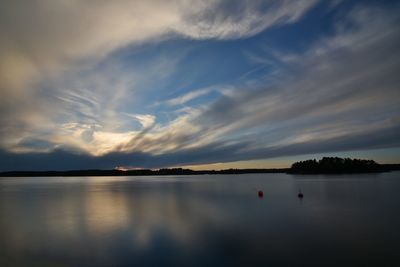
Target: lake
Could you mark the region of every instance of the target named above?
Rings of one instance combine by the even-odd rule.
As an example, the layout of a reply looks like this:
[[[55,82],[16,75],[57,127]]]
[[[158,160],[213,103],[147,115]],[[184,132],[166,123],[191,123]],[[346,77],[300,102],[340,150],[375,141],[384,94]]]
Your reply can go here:
[[[74,177],[0,178],[0,266],[252,266],[299,265],[338,266],[371,265],[375,266],[400,265],[400,172],[378,174],[297,176],[284,174],[261,174],[182,176],[126,177]],[[304,193],[304,199],[297,198],[299,188]],[[263,190],[264,196],[259,198],[256,190]]]

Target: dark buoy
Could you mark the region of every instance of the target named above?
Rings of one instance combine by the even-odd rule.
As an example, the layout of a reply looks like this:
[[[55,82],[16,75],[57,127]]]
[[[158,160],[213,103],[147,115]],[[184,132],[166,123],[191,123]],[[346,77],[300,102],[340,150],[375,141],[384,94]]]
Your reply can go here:
[[[261,198],[265,195],[264,194],[263,191],[259,190],[258,193],[258,197]]]
[[[300,191],[299,190],[298,197],[298,198],[302,199],[303,197],[303,193]]]

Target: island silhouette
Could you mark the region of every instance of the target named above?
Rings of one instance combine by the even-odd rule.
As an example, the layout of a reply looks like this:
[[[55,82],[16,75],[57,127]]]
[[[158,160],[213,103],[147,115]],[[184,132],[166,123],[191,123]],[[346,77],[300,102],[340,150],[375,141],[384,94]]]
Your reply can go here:
[[[180,168],[163,168],[155,170],[149,169],[135,169],[129,170],[113,169],[109,170],[99,169],[76,170],[54,171],[12,171],[0,172],[0,177],[14,177],[67,176],[154,176],[177,175],[211,175],[261,173],[277,173],[300,174],[341,174],[364,173],[373,173],[400,170],[400,164],[379,164],[372,160],[355,159],[334,157],[325,157],[320,160],[312,159],[293,163],[290,168],[277,168],[267,169],[263,168],[257,169],[235,169],[211,170],[195,170]]]
[[[288,171],[288,173],[295,174],[340,174],[363,173],[369,173],[384,172],[394,170],[396,170],[396,164],[379,164],[372,160],[357,159],[334,157],[324,157],[317,161],[316,159],[301,161],[293,163],[291,167]]]

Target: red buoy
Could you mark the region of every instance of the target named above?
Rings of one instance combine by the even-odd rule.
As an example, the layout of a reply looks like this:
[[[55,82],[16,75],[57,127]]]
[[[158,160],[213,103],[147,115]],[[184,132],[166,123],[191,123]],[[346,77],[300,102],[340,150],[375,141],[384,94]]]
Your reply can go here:
[[[258,193],[258,197],[261,198],[265,195],[264,194],[263,191],[259,190]]]

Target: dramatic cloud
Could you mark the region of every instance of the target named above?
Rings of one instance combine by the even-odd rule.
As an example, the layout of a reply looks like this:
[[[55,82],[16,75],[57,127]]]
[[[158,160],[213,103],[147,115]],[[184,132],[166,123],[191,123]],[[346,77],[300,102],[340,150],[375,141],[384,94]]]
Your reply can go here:
[[[400,80],[396,72],[400,67],[400,58],[396,52],[399,45],[400,33],[396,27],[392,27],[399,19],[396,14],[370,9],[356,9],[347,17],[347,23],[351,23],[355,26],[344,32],[340,31],[335,36],[323,39],[302,54],[276,58],[283,67],[269,87],[250,91],[236,90],[233,94],[223,97],[212,105],[180,118],[167,126],[149,133],[140,140],[135,140],[135,147],[153,148],[147,152],[163,151],[164,153],[185,149],[200,148],[208,146],[216,147],[226,145],[242,144],[239,159],[260,158],[307,153],[306,146],[310,150],[317,143],[321,152],[335,150],[334,145],[337,139],[337,146],[342,149],[379,148],[379,139],[382,147],[387,147],[387,142],[396,146],[392,139],[384,140],[388,134],[396,134],[400,125],[399,109],[400,103],[399,86]],[[212,155],[203,155],[206,161],[213,162]],[[230,161],[232,157],[220,157],[219,161]],[[354,147],[349,141],[347,147],[342,145],[347,139],[352,140]],[[364,141],[363,146],[355,140],[354,136]],[[367,142],[367,136],[376,142]],[[189,98],[185,94],[182,99]],[[160,144],[168,144],[167,148]]]
[[[206,39],[222,43],[253,36],[265,30],[297,22],[316,5],[316,1],[166,1],[119,1],[38,1],[28,6],[22,1],[14,1],[0,4],[0,124],[0,169],[48,169],[109,168],[117,166],[150,167],[178,166],[270,158],[274,157],[338,151],[399,147],[398,135],[400,128],[400,79],[397,73],[400,68],[400,34],[398,4],[389,8],[355,5],[332,18],[330,31],[320,34],[299,49],[271,48],[267,38],[262,42],[236,48],[235,53],[243,55],[244,59],[222,65],[236,75],[240,65],[251,64],[239,77],[213,83],[195,82],[196,71],[206,71],[201,58],[189,59],[194,48],[210,45]],[[178,49],[163,49],[159,44],[168,44],[172,39]],[[188,48],[178,43],[183,40],[194,45]],[[187,68],[189,60],[196,68]]]
[[[162,1],[158,0],[146,1],[119,0],[115,1],[30,1],[16,1],[2,1],[0,8],[1,22],[0,49],[2,58],[0,72],[2,91],[14,91],[18,89],[26,93],[27,88],[33,88],[32,84],[40,79],[64,70],[71,64],[81,64],[90,59],[100,59],[115,49],[132,43],[136,44],[162,38],[171,33],[183,34],[192,38],[235,38],[252,35],[274,25],[296,22],[308,9],[314,5],[316,1],[237,1],[235,10],[225,9],[232,4],[228,1]],[[22,92],[13,92],[17,94]]]
[[[207,1],[161,1],[157,0],[78,1],[18,1],[1,1],[0,6],[0,64],[1,142],[3,147],[9,147],[28,137],[21,133],[31,134],[40,131],[53,131],[59,125],[59,113],[54,111],[65,108],[54,97],[70,103],[67,109],[59,112],[70,112],[69,108],[93,118],[88,112],[96,109],[100,106],[108,109],[108,116],[115,117],[113,106],[127,95],[128,86],[135,83],[136,76],[123,81],[113,79],[115,73],[122,70],[108,70],[104,73],[93,71],[92,77],[82,77],[85,72],[112,52],[125,46],[163,40],[174,34],[182,35],[192,38],[238,38],[252,35],[276,24],[292,23],[314,5],[313,1],[254,1],[236,3],[242,8],[230,11],[226,9],[228,2],[211,0]],[[109,102],[112,106],[104,106],[105,102]],[[69,79],[62,78],[69,75]]]

